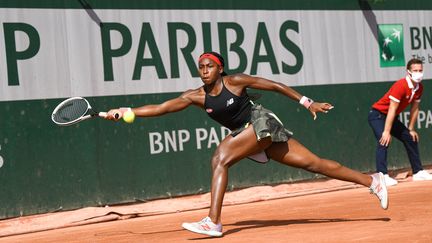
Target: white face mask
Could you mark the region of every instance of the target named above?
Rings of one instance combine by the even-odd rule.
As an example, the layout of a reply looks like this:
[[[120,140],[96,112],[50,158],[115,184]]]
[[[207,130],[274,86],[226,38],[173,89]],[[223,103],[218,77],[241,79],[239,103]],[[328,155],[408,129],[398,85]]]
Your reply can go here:
[[[419,83],[422,81],[423,77],[423,72],[412,72],[408,71],[409,75],[410,73],[411,78],[414,82]]]

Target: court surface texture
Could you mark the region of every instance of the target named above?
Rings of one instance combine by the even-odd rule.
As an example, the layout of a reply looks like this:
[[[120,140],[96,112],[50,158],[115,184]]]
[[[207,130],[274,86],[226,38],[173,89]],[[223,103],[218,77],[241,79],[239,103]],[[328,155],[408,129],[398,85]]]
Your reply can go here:
[[[110,213],[104,213],[105,219],[110,216],[111,220],[94,220],[96,216],[88,219],[87,223],[63,225],[52,225],[55,217],[66,219],[70,215],[77,217],[84,209],[72,211],[16,218],[0,221],[0,233],[5,233],[0,238],[0,242],[144,242],[318,242],[432,242],[432,181],[412,182],[410,177],[406,177],[397,186],[389,187],[390,206],[388,210],[382,210],[376,197],[370,194],[367,188],[355,184],[331,180],[320,180],[312,182],[296,183],[285,185],[256,187],[227,193],[222,213],[223,230],[224,234],[222,238],[213,238],[187,231],[181,227],[182,222],[198,221],[207,215],[209,194],[173,199],[160,200],[142,204],[151,207],[146,209],[139,205],[128,205],[129,210],[142,210],[141,213],[127,214],[121,208],[109,207]],[[44,220],[53,226],[43,228]],[[255,197],[251,199],[241,199],[242,198]],[[38,223],[38,227],[30,224]]]

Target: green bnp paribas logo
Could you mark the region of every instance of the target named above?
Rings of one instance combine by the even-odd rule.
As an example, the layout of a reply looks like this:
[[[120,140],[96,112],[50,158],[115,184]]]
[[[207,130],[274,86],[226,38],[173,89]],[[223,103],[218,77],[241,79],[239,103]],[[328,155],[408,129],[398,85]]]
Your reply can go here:
[[[403,31],[403,24],[378,24],[378,40],[380,52],[380,67],[384,67],[403,66],[405,65],[404,48]]]

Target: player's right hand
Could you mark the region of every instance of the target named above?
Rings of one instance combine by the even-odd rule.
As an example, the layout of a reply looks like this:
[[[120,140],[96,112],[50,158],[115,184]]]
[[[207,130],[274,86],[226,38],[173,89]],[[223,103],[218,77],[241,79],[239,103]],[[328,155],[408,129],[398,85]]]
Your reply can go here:
[[[112,110],[108,111],[107,116],[105,119],[117,121],[121,119],[122,117],[122,111],[121,113],[120,109],[110,109]]]

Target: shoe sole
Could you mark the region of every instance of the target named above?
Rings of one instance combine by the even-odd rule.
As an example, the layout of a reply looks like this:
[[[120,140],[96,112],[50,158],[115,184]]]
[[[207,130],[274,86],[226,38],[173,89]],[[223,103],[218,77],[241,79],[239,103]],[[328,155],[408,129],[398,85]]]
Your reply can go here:
[[[185,229],[195,233],[202,234],[215,237],[220,237],[224,234],[222,232],[212,231],[205,231],[199,230],[189,225],[190,224],[183,223],[182,226]]]

